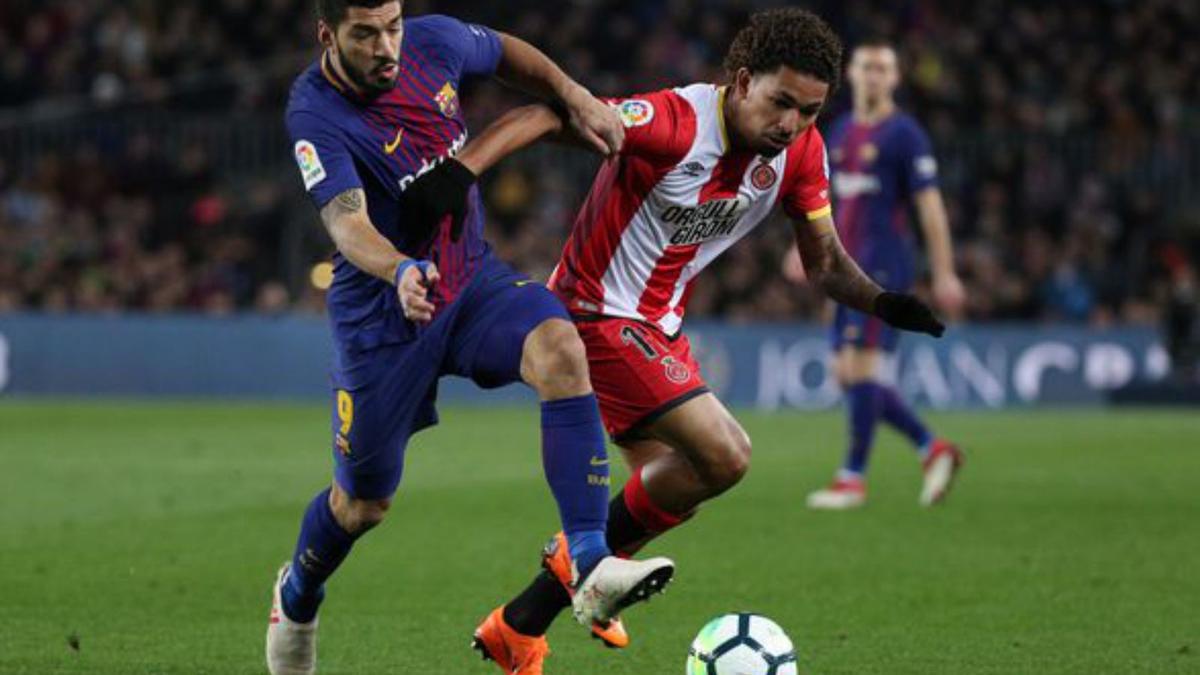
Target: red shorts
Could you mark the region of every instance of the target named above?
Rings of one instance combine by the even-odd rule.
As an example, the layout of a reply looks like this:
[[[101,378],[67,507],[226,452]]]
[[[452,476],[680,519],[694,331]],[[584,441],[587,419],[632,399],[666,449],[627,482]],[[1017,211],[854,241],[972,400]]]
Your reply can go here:
[[[616,318],[576,318],[576,325],[586,349],[592,385],[596,393],[607,432],[616,440],[633,436],[636,431],[681,404],[709,391],[700,373],[699,365],[693,356],[688,338],[681,333],[674,339],[668,338],[661,330],[639,321]]]

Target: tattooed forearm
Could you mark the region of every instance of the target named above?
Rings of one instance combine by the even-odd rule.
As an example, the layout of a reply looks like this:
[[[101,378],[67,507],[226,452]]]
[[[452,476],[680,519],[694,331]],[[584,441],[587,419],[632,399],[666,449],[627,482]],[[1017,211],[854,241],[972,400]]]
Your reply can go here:
[[[811,223],[796,224],[797,244],[806,272],[811,280],[823,290],[833,300],[858,310],[871,313],[875,299],[884,290],[867,276],[843,248],[831,221],[827,223],[822,220]]]
[[[834,236],[835,250],[831,254],[834,258],[833,268],[821,278],[821,286],[827,295],[841,303],[867,313],[872,312],[875,300],[884,290],[870,279],[836,241]]]
[[[342,192],[321,210],[321,218],[339,252],[358,268],[386,281],[392,281],[398,263],[405,258],[371,223],[365,205],[365,193],[360,187]]]

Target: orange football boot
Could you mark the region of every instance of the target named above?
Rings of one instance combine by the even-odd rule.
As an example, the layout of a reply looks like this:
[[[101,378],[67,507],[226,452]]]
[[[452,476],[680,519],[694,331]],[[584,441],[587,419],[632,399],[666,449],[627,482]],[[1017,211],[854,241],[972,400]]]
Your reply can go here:
[[[567,539],[564,533],[560,531],[553,536],[543,549],[542,560],[543,567],[557,578],[570,595],[574,594],[572,561],[570,557]],[[631,641],[620,618],[614,616],[606,625],[595,621],[591,627],[592,637],[601,641],[607,648],[626,648]]]
[[[492,660],[498,664],[506,675],[543,675],[543,661],[550,652],[545,636],[533,637],[522,635],[506,624],[503,618],[503,605],[492,611],[475,632],[472,647],[481,653],[484,660]]]

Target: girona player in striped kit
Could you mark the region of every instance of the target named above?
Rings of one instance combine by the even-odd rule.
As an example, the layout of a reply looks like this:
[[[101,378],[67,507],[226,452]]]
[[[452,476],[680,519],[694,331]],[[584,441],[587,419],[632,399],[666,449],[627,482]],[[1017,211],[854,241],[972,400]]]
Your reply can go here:
[[[699,84],[610,101],[619,110],[626,134],[621,152],[601,167],[549,285],[568,308],[585,345],[591,378],[607,431],[622,451],[633,475],[610,505],[606,539],[613,552],[630,556],[655,537],[689,520],[701,503],[732,488],[749,469],[750,441],[745,431],[705,384],[682,327],[690,287],[706,265],[761,223],[779,205],[793,221],[797,245],[810,278],[832,298],[900,328],[939,336],[944,328],[928,308],[912,296],[886,292],[867,277],[841,247],[832,218],[825,147],[814,121],[837,85],[840,69],[841,42],[822,20],[805,10],[781,9],[757,13],[735,39],[725,60],[731,81],[724,86]],[[572,603],[571,562],[562,533],[552,538],[543,555],[543,572],[513,601],[495,610],[476,631],[476,647],[510,673],[541,673],[546,648],[544,634],[557,614]],[[547,134],[558,132],[564,125],[550,109],[536,105],[505,115],[463,150],[458,159],[478,169]],[[591,628],[609,646],[624,647],[630,640],[619,618]],[[431,180],[416,191],[434,198]],[[436,198],[453,201],[443,190]]]

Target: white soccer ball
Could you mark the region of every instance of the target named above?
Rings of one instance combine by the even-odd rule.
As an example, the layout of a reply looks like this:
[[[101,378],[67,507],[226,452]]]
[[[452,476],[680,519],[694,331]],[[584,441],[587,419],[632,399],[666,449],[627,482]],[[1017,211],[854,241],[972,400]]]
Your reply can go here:
[[[792,642],[780,626],[766,617],[749,613],[736,613],[718,617],[704,626],[692,643],[687,660],[686,675],[797,675],[797,656]]]

